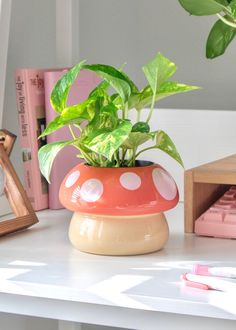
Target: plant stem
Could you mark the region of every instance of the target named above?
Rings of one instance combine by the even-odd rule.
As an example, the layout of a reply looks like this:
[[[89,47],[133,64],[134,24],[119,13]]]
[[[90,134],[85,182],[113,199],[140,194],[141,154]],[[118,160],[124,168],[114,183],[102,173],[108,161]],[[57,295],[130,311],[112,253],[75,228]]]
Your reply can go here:
[[[137,122],[141,121],[140,120],[141,114],[141,108],[140,110],[136,110],[137,112]]]
[[[227,15],[231,15],[231,12],[226,6],[224,10],[223,8],[223,12]]]
[[[91,165],[96,166],[96,162],[93,161],[93,159],[81,150],[80,151],[81,153],[84,158],[89,165]]]
[[[116,163],[116,167],[120,167],[119,151],[120,150],[117,150],[114,155],[115,157]]]
[[[125,119],[125,111],[123,107],[122,112],[122,119]]]
[[[81,150],[77,145],[73,144],[73,146],[81,152]]]
[[[82,127],[81,129],[80,125],[76,125],[76,127],[80,130],[78,131],[82,132]]]
[[[124,162],[127,151],[127,149],[122,148],[122,164]]]
[[[130,159],[129,159],[127,164],[128,166],[132,166],[134,167],[135,165],[136,155],[135,155],[137,148],[133,148],[135,149],[131,149],[129,150],[131,155],[130,154]]]
[[[73,130],[71,125],[69,125],[69,129],[72,136],[75,141],[77,138]]]
[[[124,105],[123,115],[122,119],[128,119],[128,106],[127,101]]]
[[[134,166],[135,166],[136,154],[137,148],[134,148],[133,151],[132,164]]]
[[[231,21],[227,19],[221,15],[220,14],[216,14],[217,17],[227,25],[232,27],[235,28],[236,28],[236,21]]]
[[[152,99],[151,108],[149,112],[149,114],[147,118],[146,123],[149,123],[150,119],[151,119],[152,115],[154,109],[155,101],[156,94],[154,92]]]
[[[135,159],[137,159],[138,156],[143,152],[149,150],[158,148],[155,146],[151,146],[153,147],[148,147],[140,151],[135,155]]]
[[[128,149],[126,150],[127,154],[127,163],[128,167],[129,165],[132,160],[132,153],[131,155],[132,150],[130,149]]]
[[[103,166],[104,168],[103,156],[101,155],[99,155],[99,162],[102,168]]]

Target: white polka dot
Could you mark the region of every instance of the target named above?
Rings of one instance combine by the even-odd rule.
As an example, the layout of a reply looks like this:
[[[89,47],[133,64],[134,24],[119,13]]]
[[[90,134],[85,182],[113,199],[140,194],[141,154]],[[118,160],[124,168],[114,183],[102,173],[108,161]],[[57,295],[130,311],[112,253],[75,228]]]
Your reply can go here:
[[[177,188],[175,183],[171,176],[165,171],[166,170],[156,168],[156,169],[153,170],[152,175],[154,183],[155,186],[160,195],[167,200],[173,200],[176,196],[177,192]]]
[[[72,172],[68,177],[66,180],[65,185],[66,188],[69,188],[73,186],[78,179],[80,175],[80,171],[77,170],[77,171]]]
[[[77,203],[77,201],[80,197],[80,188],[78,185],[74,190],[71,197],[71,202],[73,203]]]
[[[80,195],[83,200],[87,202],[94,202],[96,201],[102,196],[103,192],[103,185],[101,181],[97,179],[90,179],[86,181],[85,181],[82,186],[80,191]]]
[[[138,189],[141,185],[141,179],[136,173],[130,172],[126,172],[120,176],[120,182],[123,187],[129,190],[134,190]]]

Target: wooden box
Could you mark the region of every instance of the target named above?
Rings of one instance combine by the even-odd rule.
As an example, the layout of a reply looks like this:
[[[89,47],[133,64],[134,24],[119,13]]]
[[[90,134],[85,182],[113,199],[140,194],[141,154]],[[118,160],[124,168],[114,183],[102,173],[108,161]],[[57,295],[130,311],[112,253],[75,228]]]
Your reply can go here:
[[[184,186],[184,202],[185,224],[185,233],[194,233],[194,224],[195,220],[213,204],[216,200],[222,196],[229,187],[236,184],[236,154],[228,157],[193,168],[185,171]]]

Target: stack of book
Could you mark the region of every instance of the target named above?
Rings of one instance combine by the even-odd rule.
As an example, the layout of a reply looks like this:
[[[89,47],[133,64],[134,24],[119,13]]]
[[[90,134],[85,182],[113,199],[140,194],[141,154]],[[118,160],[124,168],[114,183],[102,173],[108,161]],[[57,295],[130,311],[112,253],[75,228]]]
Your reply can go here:
[[[24,187],[35,211],[49,208],[52,209],[60,209],[62,206],[58,198],[59,187],[64,177],[69,170],[79,162],[76,156],[77,150],[72,147],[67,147],[63,152],[59,154],[54,162],[51,174],[51,183],[49,186],[39,170],[38,155],[38,149],[45,144],[71,138],[68,129],[64,128],[50,135],[46,138],[38,139],[38,137],[42,132],[46,126],[57,114],[51,106],[50,101],[51,92],[56,82],[68,69],[36,69],[26,68],[24,69],[17,69],[15,73],[16,95],[18,115],[19,121],[20,141],[22,149],[22,155],[24,175]],[[83,70],[72,87],[68,99],[68,105],[78,104],[87,98],[89,93],[100,81],[99,77],[95,73]]]

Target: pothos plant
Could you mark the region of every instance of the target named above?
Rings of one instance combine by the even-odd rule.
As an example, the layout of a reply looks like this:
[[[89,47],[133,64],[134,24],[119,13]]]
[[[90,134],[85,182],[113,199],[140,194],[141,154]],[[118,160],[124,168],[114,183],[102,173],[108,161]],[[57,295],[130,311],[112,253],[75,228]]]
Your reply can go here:
[[[51,94],[51,103],[58,116],[48,124],[41,137],[48,135],[67,125],[71,133],[71,140],[55,142],[44,146],[39,150],[39,161],[41,172],[49,182],[51,168],[57,153],[65,147],[71,145],[78,149],[78,157],[83,158],[87,164],[100,167],[131,167],[136,165],[136,160],[144,151],[152,149],[160,149],[176,160],[179,164],[183,165],[182,160],[174,144],[168,135],[162,130],[150,130],[149,123],[154,111],[155,104],[160,100],[172,95],[197,89],[199,87],[185,85],[168,79],[176,72],[176,65],[159,52],[151,61],[142,67],[148,83],[143,89],[139,90],[133,81],[124,73],[123,69],[117,69],[111,66],[102,64],[87,64],[83,61],[76,65],[57,82]],[[67,98],[72,85],[81,70],[91,70],[101,77],[102,81],[96,88],[92,90],[87,99],[81,103],[71,106],[67,106]],[[130,109],[136,109],[136,122],[130,121]],[[141,113],[144,108],[148,108],[145,120],[141,121]],[[150,140],[151,145],[141,148],[139,147]],[[77,130],[81,132],[77,135]]]
[[[206,44],[206,57],[212,59],[223,54],[228,46],[235,37],[236,35],[236,0],[178,0],[184,9],[192,15],[200,16],[217,15],[218,19],[213,26],[208,36]]]

